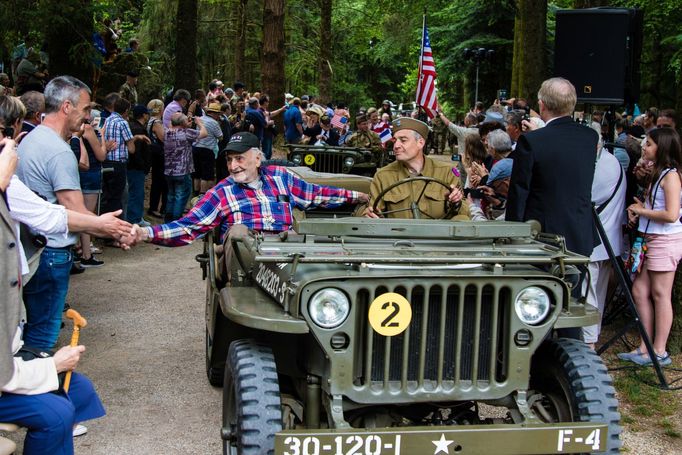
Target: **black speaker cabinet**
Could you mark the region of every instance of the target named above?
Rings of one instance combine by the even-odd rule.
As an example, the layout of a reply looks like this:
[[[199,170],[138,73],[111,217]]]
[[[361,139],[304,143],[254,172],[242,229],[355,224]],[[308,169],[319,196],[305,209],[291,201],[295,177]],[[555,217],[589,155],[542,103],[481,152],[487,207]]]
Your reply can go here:
[[[578,102],[597,104],[619,105],[637,102],[639,95],[640,73],[639,69],[642,44],[643,15],[641,10],[620,8],[590,8],[592,9],[559,10],[556,14],[555,59],[554,73],[571,81],[576,87]]]

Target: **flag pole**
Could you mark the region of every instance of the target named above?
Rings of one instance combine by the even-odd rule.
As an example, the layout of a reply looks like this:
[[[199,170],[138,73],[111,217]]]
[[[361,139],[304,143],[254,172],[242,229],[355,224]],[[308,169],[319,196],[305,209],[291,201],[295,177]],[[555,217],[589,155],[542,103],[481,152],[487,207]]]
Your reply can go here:
[[[421,108],[419,101],[420,88],[422,83],[423,74],[422,69],[423,61],[424,45],[426,25],[425,26],[426,16],[426,8],[424,8],[423,19],[421,44],[419,60],[419,66],[417,86],[415,102],[417,108]]]

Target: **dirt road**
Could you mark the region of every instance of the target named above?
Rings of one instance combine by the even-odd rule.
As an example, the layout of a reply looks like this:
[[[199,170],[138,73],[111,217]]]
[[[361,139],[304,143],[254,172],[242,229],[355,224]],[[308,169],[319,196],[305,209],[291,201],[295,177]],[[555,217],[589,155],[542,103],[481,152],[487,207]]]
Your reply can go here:
[[[81,341],[88,349],[79,369],[93,379],[109,414],[104,418],[88,423],[88,435],[76,439],[76,453],[96,455],[125,454],[216,454],[221,452],[220,428],[221,392],[208,384],[204,371],[204,283],[194,256],[201,251],[201,241],[193,245],[181,248],[164,248],[146,243],[129,252],[107,248],[102,256],[106,266],[72,277],[68,302],[88,320],[88,326],[81,331]]]

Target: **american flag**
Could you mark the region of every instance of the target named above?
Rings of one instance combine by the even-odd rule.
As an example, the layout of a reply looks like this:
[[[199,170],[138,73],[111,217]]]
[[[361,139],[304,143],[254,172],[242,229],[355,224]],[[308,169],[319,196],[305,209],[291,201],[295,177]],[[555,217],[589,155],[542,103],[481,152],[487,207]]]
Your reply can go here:
[[[346,117],[339,114],[335,114],[331,120],[331,125],[336,128],[343,130],[347,127],[348,120]]]
[[[416,102],[417,106],[422,107],[430,119],[435,117],[438,106],[437,98],[436,79],[437,76],[428,32],[424,18],[423,35],[419,66],[418,83],[417,87]]]

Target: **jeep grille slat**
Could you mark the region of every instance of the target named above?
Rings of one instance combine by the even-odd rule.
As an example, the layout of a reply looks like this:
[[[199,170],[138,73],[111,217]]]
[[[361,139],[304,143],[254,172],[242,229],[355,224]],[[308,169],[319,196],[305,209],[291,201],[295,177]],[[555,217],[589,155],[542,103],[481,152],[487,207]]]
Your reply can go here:
[[[381,286],[370,292],[364,290],[358,294],[358,301],[362,309],[359,313],[365,315],[371,299],[386,292],[395,292],[407,298],[411,302],[413,316],[411,323],[406,331],[394,337],[385,337],[377,334],[368,323],[364,336],[363,345],[365,359],[362,375],[356,374],[357,385],[405,392],[461,389],[484,389],[493,383],[503,383],[508,375],[507,331],[511,294],[509,290],[494,283],[471,284],[463,288],[457,284],[446,287],[435,283],[408,286],[396,285],[392,288]]]
[[[343,173],[343,167],[344,157],[342,153],[329,153],[320,151],[315,153],[315,163],[311,167],[314,171],[319,172],[339,173]]]

